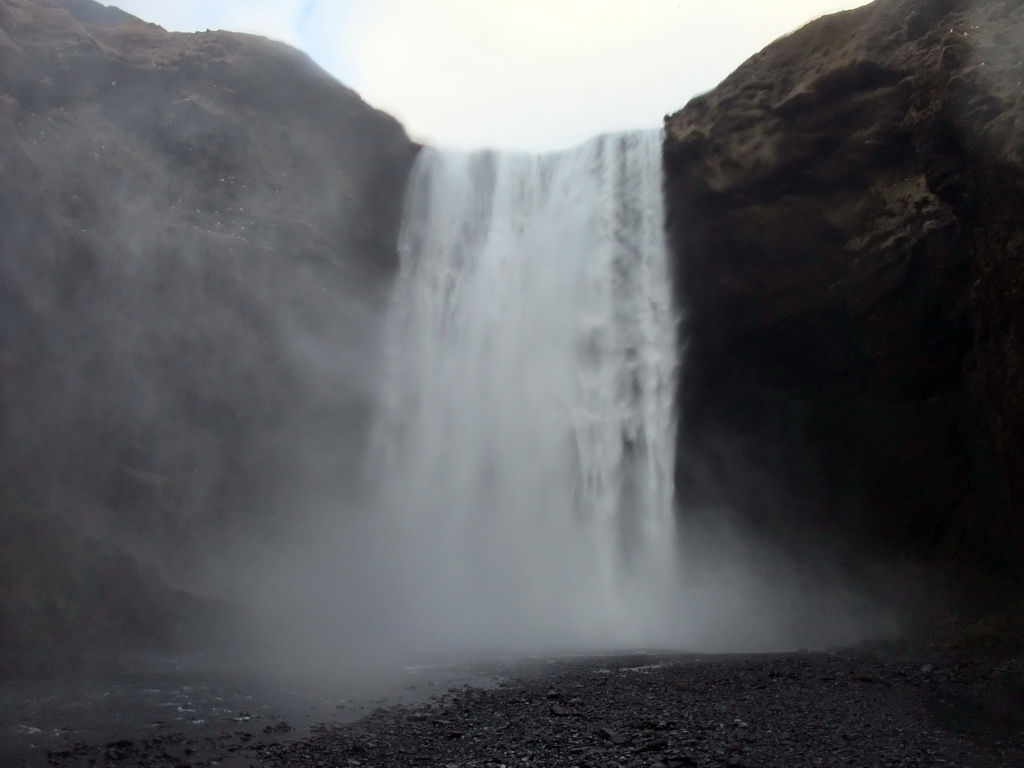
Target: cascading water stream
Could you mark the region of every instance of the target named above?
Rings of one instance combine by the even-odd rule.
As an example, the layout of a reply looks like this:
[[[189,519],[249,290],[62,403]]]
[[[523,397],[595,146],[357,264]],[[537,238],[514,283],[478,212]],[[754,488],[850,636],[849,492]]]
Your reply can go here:
[[[456,640],[464,646],[589,646],[656,642],[676,599],[676,544],[673,510],[675,327],[663,232],[659,133],[644,132],[600,137],[567,152],[538,156],[488,152],[468,154],[423,149],[411,177],[400,243],[401,265],[391,307],[388,369],[378,425],[375,464],[383,513],[391,517],[397,593],[389,597],[405,629],[424,643]]]

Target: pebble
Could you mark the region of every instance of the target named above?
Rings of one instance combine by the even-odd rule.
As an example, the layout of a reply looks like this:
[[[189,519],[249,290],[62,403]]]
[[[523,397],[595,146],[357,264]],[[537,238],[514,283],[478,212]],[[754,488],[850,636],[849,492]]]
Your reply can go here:
[[[660,667],[637,672],[637,657],[566,660],[493,689],[462,689],[423,706],[378,708],[356,723],[325,724],[304,740],[269,743],[226,736],[223,764],[266,768],[442,766],[446,768],[695,768],[783,768],[820,765],[860,768],[955,765],[959,768],[1019,768],[1024,765],[1024,661],[961,656],[956,664],[942,663],[943,675],[922,673],[932,663],[851,651],[827,654],[810,653],[692,658],[667,656]],[[175,768],[182,763],[183,744],[122,742],[49,756],[49,766],[85,768],[90,759],[109,768]],[[183,761],[195,765],[213,765],[198,754]],[[865,684],[860,678],[869,676],[884,684]]]

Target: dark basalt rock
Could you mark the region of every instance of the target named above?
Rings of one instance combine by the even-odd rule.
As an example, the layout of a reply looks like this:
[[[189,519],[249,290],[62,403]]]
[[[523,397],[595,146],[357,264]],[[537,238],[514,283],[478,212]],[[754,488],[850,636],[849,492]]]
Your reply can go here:
[[[306,740],[266,748],[260,755],[270,765],[294,768],[316,765],[406,766],[417,763],[441,765],[627,766],[637,768],[734,765],[759,767],[822,764],[873,766],[890,762],[911,765],[1017,766],[1023,756],[1019,702],[1020,662],[998,663],[968,657],[950,661],[940,681],[923,681],[912,663],[870,654],[804,654],[787,656],[713,657],[643,671],[615,668],[596,673],[592,665],[567,663],[547,670],[558,683],[585,689],[588,699],[575,719],[548,718],[531,700],[540,698],[549,680],[516,679],[494,689],[459,692],[459,707],[447,695],[427,706],[458,725],[464,736],[456,741],[444,737],[445,727],[429,720],[410,726],[408,709],[379,709],[357,723],[329,725]],[[883,679],[885,684],[863,685],[853,679],[861,671]],[[646,722],[671,717],[669,728],[652,733]],[[981,716],[969,717],[979,701],[990,702]],[[676,683],[686,682],[691,692],[681,698]]]
[[[668,223],[684,320],[677,492],[689,509],[731,510],[749,526],[775,541],[824,540],[851,550],[866,544],[874,551],[1019,573],[1024,547],[1024,312],[1020,301],[1024,277],[1024,102],[1020,99],[1024,54],[1024,4],[999,0],[880,0],[868,6],[819,19],[764,48],[715,89],[666,119],[665,164]]]
[[[47,651],[57,645],[64,653],[101,647],[118,653],[127,649],[178,649],[194,646],[203,636],[231,616],[231,606],[217,601],[203,600],[166,584],[153,567],[145,567],[111,543],[82,536],[63,524],[44,518],[0,516],[0,585],[4,586],[0,607],[0,649],[19,652],[13,656],[4,655],[4,664],[0,664],[0,678],[14,671],[25,675],[26,665],[22,659],[45,658]]]
[[[339,493],[338,484],[359,462],[375,372],[376,326],[397,261],[396,242],[405,179],[417,149],[394,119],[373,109],[295,50],[259,37],[221,32],[174,34],[91,0],[0,0],[0,424],[0,519],[42,520],[124,545],[136,556],[175,573],[190,573],[256,531],[285,526],[279,493],[302,486],[305,497]],[[55,542],[78,535],[55,530]],[[73,575],[78,565],[54,560]],[[289,526],[300,511],[289,509]]]

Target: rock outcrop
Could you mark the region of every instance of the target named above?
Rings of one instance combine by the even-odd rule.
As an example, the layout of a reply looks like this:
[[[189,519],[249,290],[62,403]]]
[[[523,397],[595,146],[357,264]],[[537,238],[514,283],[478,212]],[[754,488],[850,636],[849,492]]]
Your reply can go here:
[[[1024,549],[1024,122],[1024,4],[1009,0],[879,0],[871,5],[816,20],[762,50],[716,88],[666,118],[665,164],[668,222],[685,316],[678,488],[683,499],[700,508],[730,509],[749,526],[775,540],[800,538],[837,543],[1004,573],[1020,571]]]
[[[262,38],[222,32],[174,34],[91,0],[0,0],[0,427],[0,523],[41,518],[77,532],[54,532],[54,547],[85,534],[114,543],[178,576],[194,572],[231,542],[300,514],[299,504],[345,495],[361,455],[374,376],[377,324],[397,260],[395,244],[405,178],[417,150],[395,120],[371,108],[297,51]],[[40,552],[41,561],[74,572],[75,563]]]

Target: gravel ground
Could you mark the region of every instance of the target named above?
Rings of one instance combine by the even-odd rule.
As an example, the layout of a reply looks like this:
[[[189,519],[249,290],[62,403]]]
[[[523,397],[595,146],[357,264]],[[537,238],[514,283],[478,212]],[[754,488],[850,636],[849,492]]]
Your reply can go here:
[[[310,738],[282,743],[272,731],[244,739],[230,733],[198,743],[170,740],[160,744],[136,742],[77,748],[48,758],[51,765],[141,766],[180,768],[218,765],[227,768],[363,768],[418,765],[442,767],[581,766],[608,768],[678,768],[684,766],[792,767],[797,766],[950,766],[988,768],[1024,766],[1024,658],[977,654],[903,653],[887,650],[745,656],[641,656],[571,659],[522,668],[494,689],[458,688],[437,696],[424,705],[380,707],[355,723],[322,725]]]

